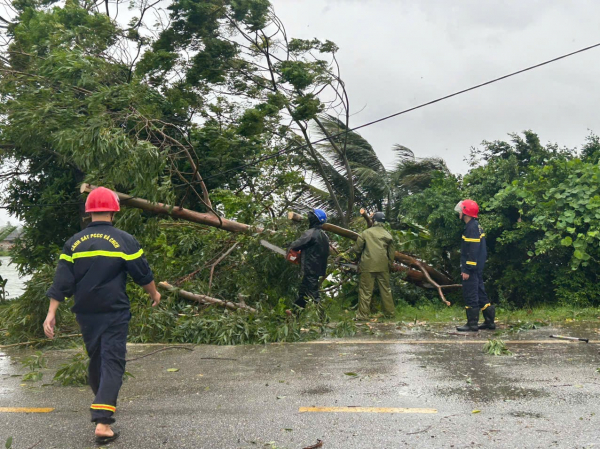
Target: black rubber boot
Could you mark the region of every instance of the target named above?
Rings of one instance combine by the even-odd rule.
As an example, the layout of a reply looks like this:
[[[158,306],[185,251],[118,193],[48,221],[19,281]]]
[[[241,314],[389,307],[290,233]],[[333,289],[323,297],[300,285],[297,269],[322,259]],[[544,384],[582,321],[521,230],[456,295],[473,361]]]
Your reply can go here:
[[[481,312],[484,318],[484,323],[477,327],[481,330],[485,329],[492,330],[496,329],[495,322],[495,306],[490,305]]]
[[[466,311],[467,319],[467,323],[463,326],[456,327],[457,331],[466,332],[476,332],[479,330],[478,326],[479,314],[480,308],[467,308]]]

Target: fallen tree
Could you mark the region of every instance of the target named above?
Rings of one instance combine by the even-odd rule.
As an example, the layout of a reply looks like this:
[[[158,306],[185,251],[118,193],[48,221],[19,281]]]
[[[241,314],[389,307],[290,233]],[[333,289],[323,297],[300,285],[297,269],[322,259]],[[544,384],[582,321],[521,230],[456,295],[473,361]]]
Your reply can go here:
[[[116,192],[122,204],[126,206],[139,208],[143,210],[163,215],[167,215],[196,223],[218,228],[233,232],[241,233],[264,232],[263,228],[252,226],[223,218],[213,213],[201,213],[180,207],[173,206],[161,203],[153,203],[147,200]],[[441,292],[441,288],[452,289],[461,287],[461,285],[453,284],[447,276],[421,261],[400,252],[396,252],[395,257],[400,264],[395,264],[392,271],[404,273],[406,280],[420,287],[431,288],[437,288],[443,301],[446,302],[445,298]],[[355,241],[359,237],[357,232],[328,223],[323,225],[324,230]],[[97,187],[84,182],[80,189],[80,193],[89,193]],[[305,217],[290,211],[288,218],[294,221],[302,221]],[[187,298],[197,301],[199,297],[211,298],[186,292],[184,293],[192,295]],[[174,289],[170,284],[163,283],[165,289],[167,284]],[[179,290],[180,296],[185,297],[180,293],[184,291]],[[227,303],[233,305],[235,303]]]

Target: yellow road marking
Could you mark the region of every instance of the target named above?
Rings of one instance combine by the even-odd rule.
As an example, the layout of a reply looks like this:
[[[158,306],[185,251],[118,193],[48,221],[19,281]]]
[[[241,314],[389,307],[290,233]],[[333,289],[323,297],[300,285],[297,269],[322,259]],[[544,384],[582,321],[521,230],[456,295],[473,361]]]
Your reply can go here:
[[[453,344],[457,345],[474,344],[484,344],[488,342],[488,340],[473,340],[469,339],[461,340],[455,340],[451,339],[445,340],[437,339],[439,340],[343,340],[335,341],[319,340],[299,343],[302,344],[311,344],[309,345],[320,344],[349,345],[368,345],[372,344],[375,345],[379,344],[390,345],[414,345],[437,344]],[[504,341],[505,344],[582,344],[582,342],[563,340],[556,340],[514,340]],[[590,340],[589,344],[596,344],[600,343],[600,340]]]
[[[55,410],[54,408],[41,408],[19,407],[0,407],[0,413],[47,413],[51,412]]]
[[[312,412],[339,413],[399,413],[436,414],[438,410],[427,408],[396,408],[374,407],[299,407],[299,413]]]

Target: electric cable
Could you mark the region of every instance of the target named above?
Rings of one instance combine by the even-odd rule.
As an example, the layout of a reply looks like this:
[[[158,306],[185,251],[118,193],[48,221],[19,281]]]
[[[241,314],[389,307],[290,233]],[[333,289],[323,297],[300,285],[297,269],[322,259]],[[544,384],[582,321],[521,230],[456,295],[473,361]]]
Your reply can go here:
[[[462,94],[497,82],[514,76],[549,64],[566,58],[595,48],[600,47],[600,43],[598,43],[528,67],[493,79],[462,90],[453,93],[401,111],[346,130],[328,137],[325,137],[296,147],[288,148],[279,151],[262,157],[252,162],[203,178],[204,181],[252,166],[270,159],[278,157],[293,150],[297,150],[335,138],[339,137],[352,131],[355,131],[398,116],[445,100]]]

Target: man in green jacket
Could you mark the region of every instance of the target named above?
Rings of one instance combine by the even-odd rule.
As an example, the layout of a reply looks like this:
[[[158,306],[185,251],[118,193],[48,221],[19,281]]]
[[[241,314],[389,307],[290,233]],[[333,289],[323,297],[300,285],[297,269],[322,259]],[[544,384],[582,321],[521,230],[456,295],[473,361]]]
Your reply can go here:
[[[376,212],[373,217],[374,225],[360,234],[354,247],[354,251],[360,255],[359,270],[360,274],[359,289],[359,307],[357,315],[357,320],[368,320],[374,284],[377,281],[382,301],[383,310],[386,316],[393,316],[395,311],[390,285],[390,270],[393,264],[395,252],[393,246],[393,239],[383,226],[385,215],[381,212]]]

